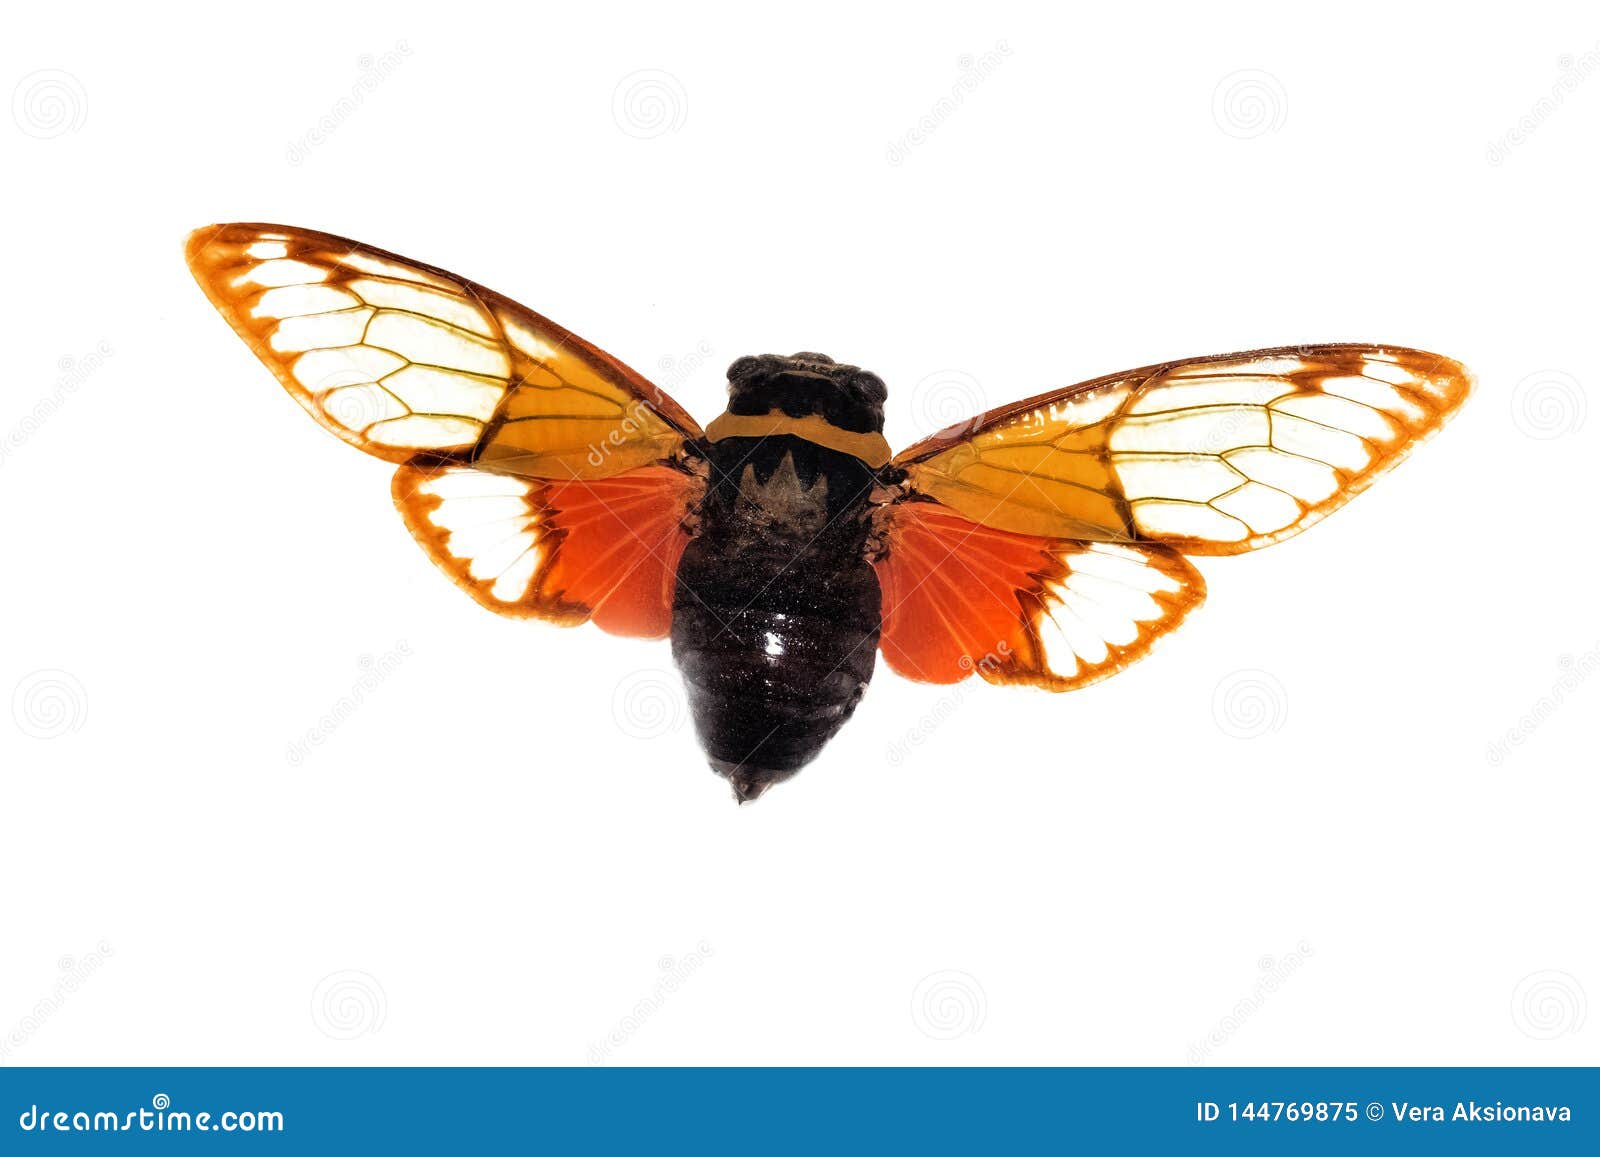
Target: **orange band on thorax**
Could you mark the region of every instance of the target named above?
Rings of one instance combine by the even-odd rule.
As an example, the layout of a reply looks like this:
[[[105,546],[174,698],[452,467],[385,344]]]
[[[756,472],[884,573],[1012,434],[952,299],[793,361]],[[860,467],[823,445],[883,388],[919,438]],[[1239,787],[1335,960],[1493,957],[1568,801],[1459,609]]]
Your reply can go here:
[[[844,430],[816,415],[793,417],[775,410],[762,415],[739,415],[725,412],[707,426],[706,436],[709,441],[716,442],[729,437],[763,437],[788,434],[855,457],[874,469],[886,465],[891,456],[889,445],[881,433],[867,433]]]

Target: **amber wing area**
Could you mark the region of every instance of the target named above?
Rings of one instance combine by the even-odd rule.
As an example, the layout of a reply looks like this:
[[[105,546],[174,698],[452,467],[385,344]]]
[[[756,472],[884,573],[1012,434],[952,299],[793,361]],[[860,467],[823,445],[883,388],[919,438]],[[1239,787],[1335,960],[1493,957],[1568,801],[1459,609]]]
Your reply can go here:
[[[893,459],[904,475],[897,498],[878,513],[884,550],[877,564],[885,595],[883,651],[890,665],[910,677],[945,683],[975,670],[989,680],[1067,689],[1103,678],[1141,656],[1203,599],[1204,583],[1183,555],[1237,554],[1289,538],[1343,505],[1445,423],[1467,398],[1473,379],[1459,363],[1435,353],[1372,345],[1313,345],[1175,361],[1088,381],[1016,403],[930,437]]]
[[[614,633],[663,635],[670,615],[673,570],[683,545],[682,519],[704,485],[688,459],[701,427],[668,396],[618,360],[529,308],[452,273],[330,234],[272,224],[226,224],[196,230],[186,246],[190,268],[212,303],[301,406],[326,430],[371,455],[401,465],[393,486],[396,504],[418,541],[440,567],[481,604],[502,613],[572,623],[590,619]]]

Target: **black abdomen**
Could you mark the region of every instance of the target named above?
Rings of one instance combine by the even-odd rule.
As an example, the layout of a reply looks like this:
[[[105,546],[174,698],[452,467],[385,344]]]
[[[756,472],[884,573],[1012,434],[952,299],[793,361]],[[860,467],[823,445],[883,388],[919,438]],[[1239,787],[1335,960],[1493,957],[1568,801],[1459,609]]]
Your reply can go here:
[[[749,799],[807,764],[850,717],[873,672],[880,622],[880,590],[865,551],[872,472],[858,459],[785,434],[761,439],[729,438],[713,444],[711,482],[702,507],[700,531],[686,549],[679,566],[672,625],[673,654],[685,678],[696,727],[714,768],[729,778],[741,799]]]

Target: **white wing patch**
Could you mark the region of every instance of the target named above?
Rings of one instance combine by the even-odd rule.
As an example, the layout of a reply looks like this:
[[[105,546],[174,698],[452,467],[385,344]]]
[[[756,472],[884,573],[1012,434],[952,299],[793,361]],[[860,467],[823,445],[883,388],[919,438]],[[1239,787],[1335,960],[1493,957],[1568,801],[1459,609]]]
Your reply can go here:
[[[482,603],[502,612],[532,602],[535,581],[548,550],[536,482],[464,468],[446,469],[427,474],[404,467],[395,479],[395,497],[410,527],[439,563]]]
[[[1173,553],[1105,543],[1062,543],[1051,552],[1065,573],[1042,581],[1030,622],[1039,642],[1041,675],[1076,687],[1112,673],[1147,651],[1154,639],[1169,632],[1205,595],[1200,575]]]

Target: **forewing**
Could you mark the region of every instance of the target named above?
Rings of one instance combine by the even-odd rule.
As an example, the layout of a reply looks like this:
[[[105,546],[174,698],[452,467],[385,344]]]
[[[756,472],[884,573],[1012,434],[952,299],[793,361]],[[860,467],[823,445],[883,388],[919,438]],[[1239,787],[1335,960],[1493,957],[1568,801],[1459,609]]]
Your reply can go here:
[[[1204,598],[1204,581],[1194,568],[1174,549],[1156,544],[1116,544],[1029,536],[976,524],[934,502],[912,500],[892,504],[878,513],[884,553],[874,562],[883,596],[882,652],[889,666],[904,677],[930,683],[954,683],[975,672],[990,682],[1031,684],[1059,692],[1103,679],[1147,654],[1156,640],[1177,627]]]
[[[935,435],[895,457],[910,487],[987,526],[1033,535],[1106,542],[1159,542],[1189,554],[1233,554],[1291,537],[1349,500],[1445,422],[1470,393],[1471,377],[1459,363],[1439,355],[1403,348],[1366,345],[1318,345],[1272,349],[1167,363],[1071,386],[1015,404]]]
[[[370,454],[399,463],[426,452],[533,478],[604,478],[669,458],[701,429],[674,401],[628,367],[553,322],[497,293],[445,271],[328,234],[279,225],[227,224],[196,230],[186,252],[195,277],[218,310],[303,407],[326,429]]]

